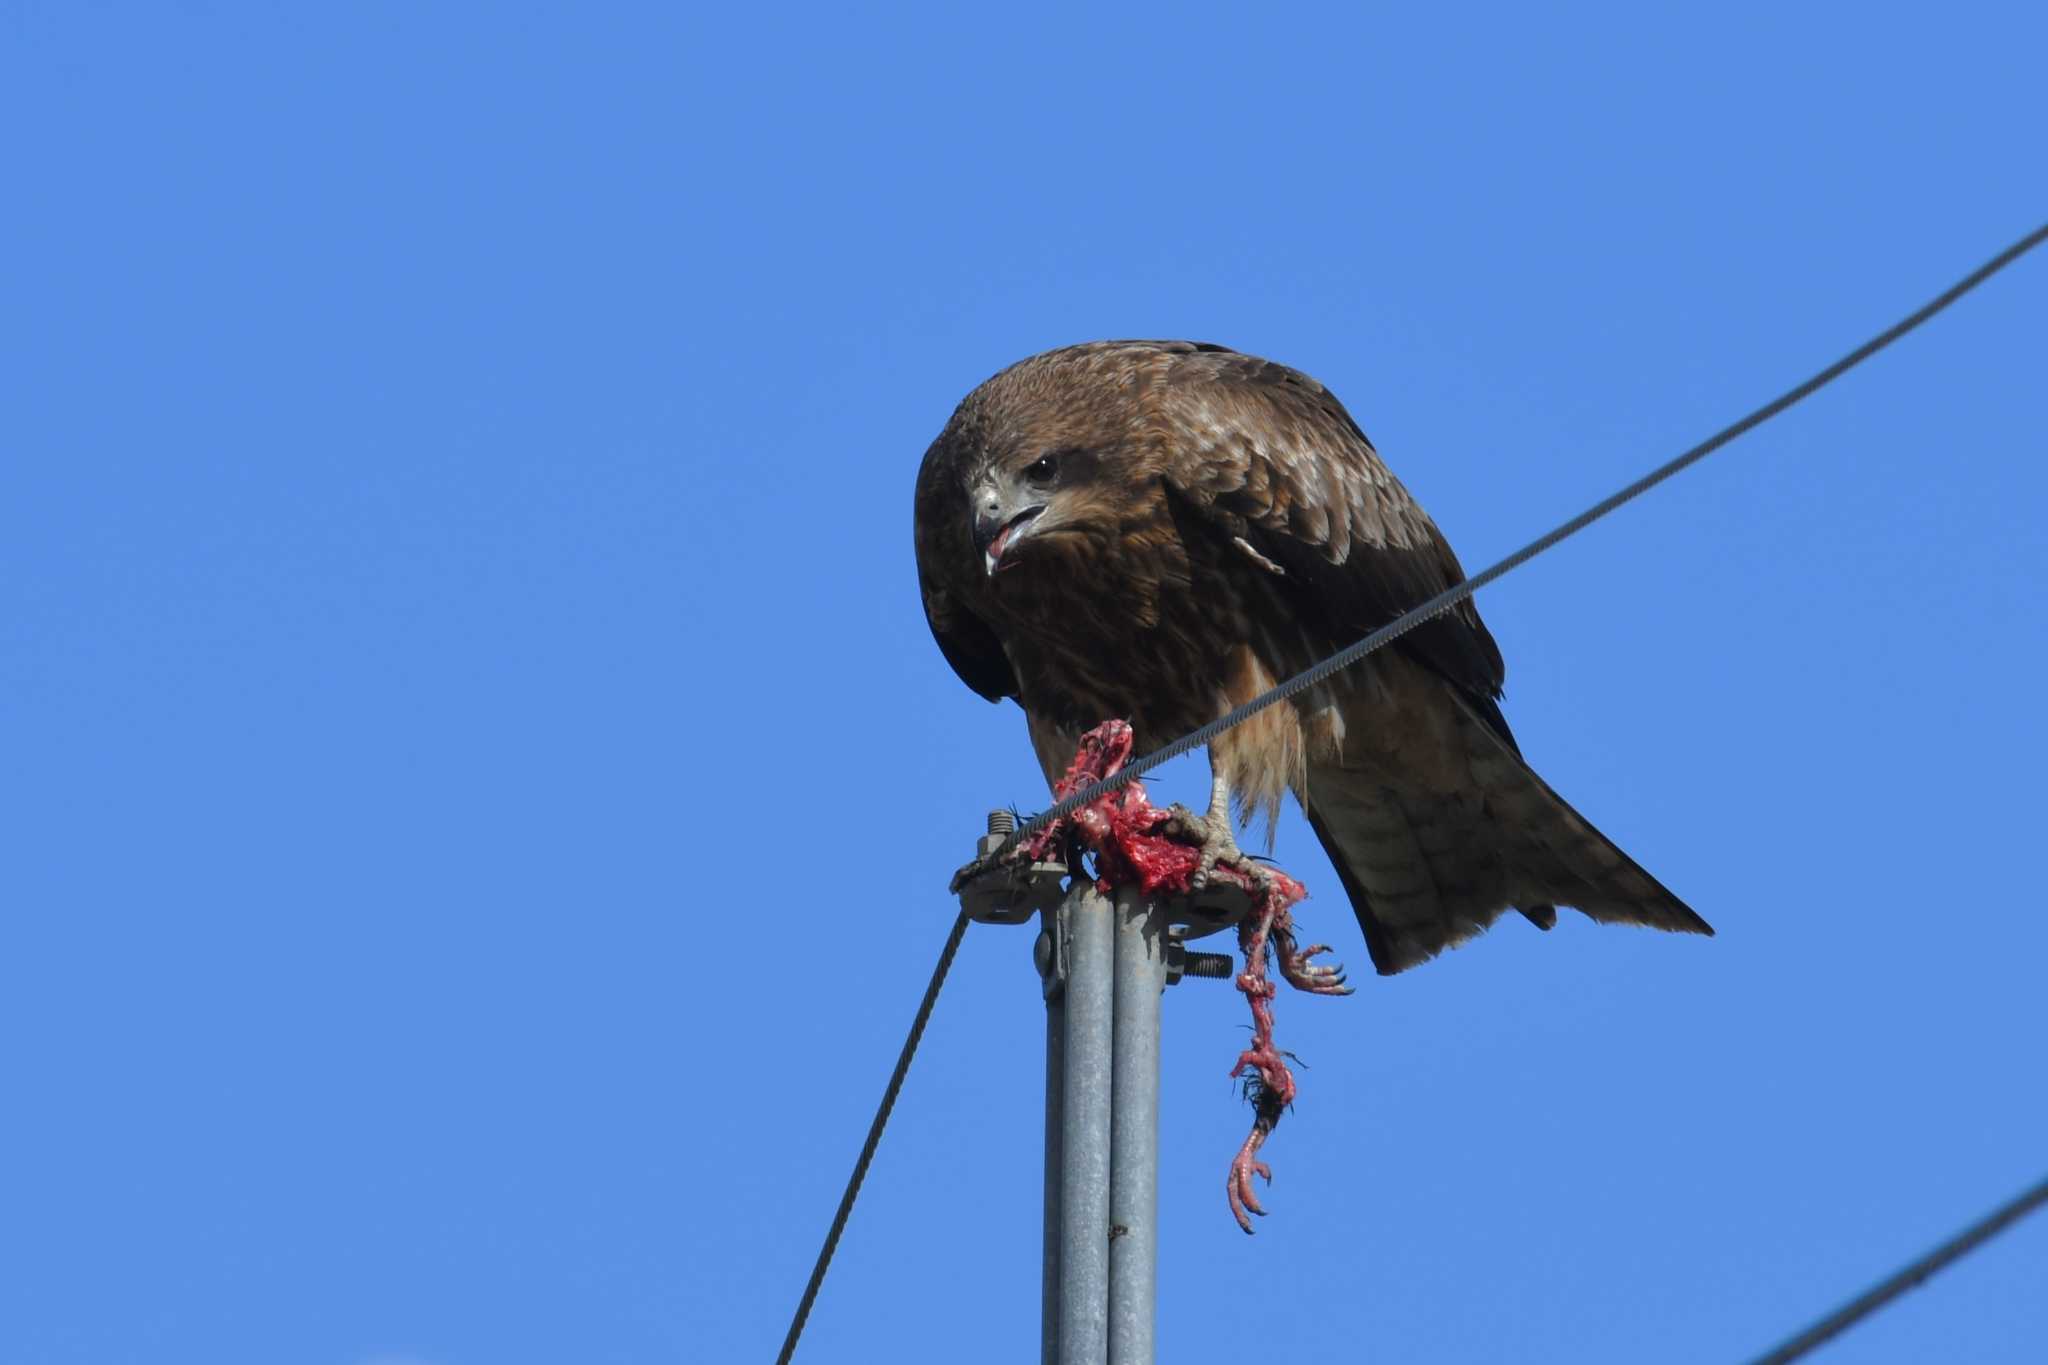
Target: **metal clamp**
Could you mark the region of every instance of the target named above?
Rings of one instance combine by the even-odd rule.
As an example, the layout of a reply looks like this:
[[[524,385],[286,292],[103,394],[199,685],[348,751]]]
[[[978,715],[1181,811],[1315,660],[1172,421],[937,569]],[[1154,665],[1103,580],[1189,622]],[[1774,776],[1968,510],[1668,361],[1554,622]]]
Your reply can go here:
[[[1185,939],[1198,939],[1233,927],[1251,915],[1256,907],[1251,893],[1231,882],[1215,878],[1209,885],[1168,902],[1165,907],[1167,919]]]
[[[962,910],[974,921],[996,924],[1019,924],[1044,911],[1058,908],[1069,868],[1063,863],[1040,861],[992,868],[963,886],[959,892]],[[1007,810],[989,811],[986,834],[977,842],[977,859],[992,855],[1016,828],[1015,814]]]
[[[1058,996],[1066,975],[1065,927],[1061,910],[1070,869],[1063,862],[1041,861],[991,868],[960,888],[961,907],[972,921],[1013,926],[1040,914],[1043,926],[1034,944],[1033,953],[1047,1000]],[[1254,904],[1248,892],[1228,882],[1218,881],[1198,891],[1175,898],[1164,906],[1169,927],[1165,950],[1166,982],[1169,986],[1188,976],[1226,980],[1235,975],[1235,961],[1229,954],[1189,950],[1185,943],[1232,927],[1251,913]],[[977,841],[976,859],[990,857],[1017,826],[1014,812],[996,809],[987,815],[987,833]]]

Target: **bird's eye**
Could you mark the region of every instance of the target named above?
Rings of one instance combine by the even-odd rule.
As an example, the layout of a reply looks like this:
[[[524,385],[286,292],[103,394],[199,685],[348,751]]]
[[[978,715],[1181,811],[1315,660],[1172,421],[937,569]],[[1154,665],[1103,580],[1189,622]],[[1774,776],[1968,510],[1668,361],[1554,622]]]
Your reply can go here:
[[[1048,485],[1057,477],[1058,462],[1055,456],[1048,455],[1038,459],[1026,469],[1025,474],[1028,481],[1037,485]]]

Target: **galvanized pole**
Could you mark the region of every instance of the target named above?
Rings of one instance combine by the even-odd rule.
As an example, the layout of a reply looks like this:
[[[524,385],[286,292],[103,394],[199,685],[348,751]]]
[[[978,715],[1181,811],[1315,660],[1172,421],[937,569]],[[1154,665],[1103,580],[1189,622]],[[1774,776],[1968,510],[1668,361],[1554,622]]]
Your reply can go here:
[[[1042,982],[1046,1012],[1046,1053],[1044,1129],[1041,1313],[1041,1365],[1059,1365],[1059,1313],[1061,1278],[1062,1189],[1065,1010],[1061,909],[1057,906],[1041,912],[1041,929],[1033,951]]]
[[[1059,1365],[1099,1365],[1107,1360],[1109,1303],[1112,1043],[1114,1007],[1115,907],[1087,880],[1078,878],[1063,903],[1065,988],[1062,1060]]]
[[[1227,886],[1161,903],[1124,888],[1113,903],[1063,862],[1038,861],[970,881],[961,890],[962,909],[979,923],[1020,924],[1037,914],[1042,925],[1034,949],[1046,1006],[1045,1132],[1041,1336],[1041,1365],[1151,1365],[1155,1351],[1157,1252],[1158,1107],[1161,998],[1165,987],[1187,975],[1228,978],[1232,965],[1229,956],[1187,951],[1182,940],[1223,929],[1247,913],[1250,901]],[[977,850],[987,859],[1016,826],[1010,812],[996,811]]]
[[[1107,1230],[1110,1261],[1108,1361],[1110,1365],[1152,1365],[1154,1354],[1158,1161],[1158,1108],[1161,1004],[1167,981],[1165,918],[1157,904],[1131,888],[1119,890],[1116,902],[1109,1226]]]

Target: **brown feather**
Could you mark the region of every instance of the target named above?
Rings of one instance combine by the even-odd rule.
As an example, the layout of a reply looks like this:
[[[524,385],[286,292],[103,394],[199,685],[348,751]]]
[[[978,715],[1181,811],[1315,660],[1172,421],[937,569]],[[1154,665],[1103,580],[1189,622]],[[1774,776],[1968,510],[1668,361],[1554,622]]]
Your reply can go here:
[[[1018,698],[1049,777],[1062,769],[1077,734],[1110,717],[1130,720],[1141,752],[1203,724],[1463,578],[1454,552],[1332,393],[1297,371],[1223,348],[1186,342],[1102,342],[1045,353],[1005,370],[968,395],[926,455],[917,480],[915,531],[920,584],[932,632],[955,671],[982,696]],[[1478,932],[1511,907],[1547,928],[1559,903],[1606,920],[1705,933],[1712,930],[1558,797],[1523,761],[1499,707],[1504,661],[1470,601],[1286,706],[1271,708],[1211,745],[1212,763],[1248,815],[1273,813],[1292,790],[1333,860],[1381,972],[1398,971]],[[975,531],[977,514],[1011,514],[1056,463],[991,571]]]

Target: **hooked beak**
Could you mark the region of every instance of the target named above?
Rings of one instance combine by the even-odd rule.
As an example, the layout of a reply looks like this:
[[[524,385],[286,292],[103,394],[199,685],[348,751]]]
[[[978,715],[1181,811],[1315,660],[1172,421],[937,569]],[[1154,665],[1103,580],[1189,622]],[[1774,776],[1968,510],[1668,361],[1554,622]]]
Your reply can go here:
[[[993,576],[1006,552],[1027,535],[1031,524],[1046,509],[1043,503],[1025,509],[1003,520],[1000,509],[983,508],[977,512],[974,528],[975,547],[983,553],[985,575]]]

